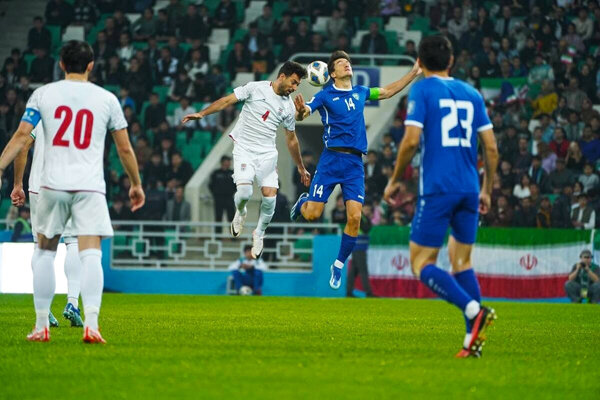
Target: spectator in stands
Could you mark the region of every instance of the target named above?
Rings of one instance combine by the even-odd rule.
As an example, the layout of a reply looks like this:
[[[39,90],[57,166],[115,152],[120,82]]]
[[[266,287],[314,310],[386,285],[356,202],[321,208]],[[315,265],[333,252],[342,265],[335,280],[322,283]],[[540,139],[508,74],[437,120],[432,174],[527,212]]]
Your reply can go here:
[[[169,100],[175,102],[180,102],[181,98],[187,96],[191,93],[192,87],[192,82],[185,69],[180,68],[178,74],[177,79],[173,81],[168,92]]]
[[[323,42],[323,38],[321,34],[319,33],[313,33],[311,37],[311,41],[310,45],[309,52],[319,53],[323,53],[327,51]]]
[[[72,22],[73,18],[73,6],[67,2],[63,0],[50,0],[46,6],[45,15],[48,24],[53,25],[59,25],[64,29]]]
[[[19,84],[17,86],[17,94],[19,98],[22,102],[26,102],[34,91],[30,86],[30,82],[28,76],[24,75],[22,76],[21,76],[19,80]]]
[[[594,172],[594,168],[592,164],[586,163],[583,169],[583,173],[579,176],[578,180],[583,186],[583,192],[587,194],[596,194],[598,187],[600,184],[600,178]]]
[[[103,76],[103,80],[106,85],[121,85],[124,81],[125,72],[126,70],[120,60],[118,55],[114,54],[108,59],[108,63],[106,64],[105,69]]]
[[[465,49],[471,54],[475,54],[479,49],[481,43],[483,39],[483,35],[479,27],[477,19],[471,19],[468,23],[467,30],[460,36],[456,36],[459,40],[459,45],[461,49]]]
[[[466,80],[470,85],[479,90],[481,89],[481,85],[480,80],[481,76],[479,67],[477,65],[473,65],[470,70],[468,78]]]
[[[313,153],[307,150],[302,152],[302,157],[305,168],[311,175],[313,178],[315,173],[316,165]],[[296,192],[296,197],[302,193],[306,191],[306,186],[302,183],[300,175],[294,167],[294,170],[292,179]]]
[[[540,195],[540,191],[539,186],[535,183],[531,182],[529,186],[531,203],[533,207],[537,209],[541,204],[542,197]]]
[[[330,46],[333,46],[340,35],[347,32],[347,26],[348,24],[346,19],[342,18],[341,11],[337,7],[333,9],[331,18],[327,21],[326,26],[326,32],[329,39]]]
[[[125,67],[125,68],[129,68],[129,62],[134,55],[135,51],[131,43],[131,38],[129,32],[122,32],[120,36],[120,43],[118,48],[116,52],[119,58]]]
[[[545,80],[554,81],[554,73],[553,69],[549,64],[545,63],[544,58],[542,54],[538,53],[535,57],[535,65],[531,69],[528,75],[528,82],[530,85],[541,84]]]
[[[184,199],[184,187],[180,185],[176,188],[175,192],[174,197],[167,202],[166,212],[165,219],[168,221],[191,221],[191,206],[189,202]]]
[[[585,249],[580,254],[580,260],[572,268],[565,286],[565,291],[572,303],[581,303],[583,299],[587,299],[591,303],[596,303],[600,302],[600,267],[592,262],[592,251]]]
[[[175,139],[175,134],[173,129],[171,129],[167,120],[164,120],[159,123],[158,128],[154,132],[154,145],[160,145],[163,139],[163,138],[167,138],[172,141],[176,140]],[[170,157],[166,164],[167,166],[170,162]]]
[[[143,136],[145,137],[144,132],[143,132],[141,123],[138,119],[138,121],[134,121],[128,128],[129,130],[130,140],[132,145],[135,146],[136,143],[139,138]],[[148,139],[147,136],[146,139]]]
[[[585,160],[582,153],[578,142],[574,141],[570,143],[566,158],[566,167],[574,173],[576,173],[583,170],[583,167],[585,163]]]
[[[40,48],[44,48],[49,53],[52,43],[52,37],[50,32],[45,26],[43,18],[40,16],[35,16],[33,23],[34,26],[29,30],[27,43],[28,51],[33,52],[34,49]]]
[[[591,124],[591,121],[595,118],[600,118],[600,113],[593,108],[593,104],[589,97],[586,97],[582,103],[582,107],[580,115],[581,115],[581,119],[582,123],[587,124]],[[591,133],[595,134],[594,132]]]
[[[330,222],[342,226],[346,225],[347,219],[346,210],[344,202],[343,195],[339,194],[336,199],[335,208],[331,211],[331,215]]]
[[[565,160],[561,158],[556,160],[556,169],[551,172],[548,179],[551,190],[556,194],[560,193],[565,186],[573,184],[575,179],[572,172],[565,168]]]
[[[179,64],[179,65],[183,66],[184,62],[182,61],[186,58],[185,52],[180,45],[180,43],[175,35],[173,35],[168,38],[167,45],[166,47],[170,50],[171,53],[171,57],[178,60]]]
[[[564,135],[565,137],[564,131],[562,127],[556,127],[554,133],[554,139],[550,143],[550,149],[560,158],[566,158],[568,150],[570,143],[565,139]]]
[[[35,57],[31,64],[30,72],[31,80],[37,83],[48,83],[52,81],[53,68],[54,64],[54,59],[48,56],[46,49],[42,48],[34,49]]]
[[[136,110],[141,111],[143,102],[148,98],[152,84],[149,80],[146,73],[143,72],[140,68],[140,64],[137,57],[132,59],[131,58],[129,70],[125,75],[124,86],[128,88],[130,96],[134,99],[136,106]]]
[[[211,100],[216,98],[215,90],[211,83],[207,80],[204,74],[200,72],[196,74],[195,79],[191,87],[190,96],[194,102],[203,102],[207,98]]]
[[[259,48],[257,52],[253,54],[252,61],[252,70],[255,74],[255,80],[261,80],[263,75],[271,72],[275,67],[275,58],[266,41],[259,44]]]
[[[186,185],[189,180],[193,175],[194,171],[191,165],[188,161],[184,160],[180,152],[174,151],[171,157],[171,164],[168,172],[167,173],[167,181],[173,180],[173,179],[177,181],[177,185]]]
[[[293,22],[291,13],[287,10],[283,12],[281,19],[277,25],[275,29],[274,39],[275,43],[279,44],[283,44],[287,38],[287,37],[291,35],[295,35],[297,28],[295,23]]]
[[[543,197],[541,200],[541,204],[539,205],[538,210],[536,217],[537,227],[540,228],[548,228],[552,227],[552,222],[551,218],[552,212],[552,206],[550,201],[548,197]]]
[[[94,53],[95,59],[95,67],[102,70],[110,57],[116,54],[115,48],[107,42],[107,36],[106,31],[102,30],[97,33],[96,41],[93,46]]]
[[[530,197],[523,197],[520,202],[520,207],[515,211],[514,218],[515,225],[519,227],[537,227],[537,210],[532,206]]]
[[[73,11],[73,24],[83,26],[87,32],[95,25],[98,19],[99,12],[95,4],[90,0],[76,0],[74,4]]]
[[[229,54],[227,61],[227,70],[229,73],[232,80],[234,80],[238,72],[251,72],[251,56],[250,52],[246,49],[242,41],[236,41],[233,49]]]
[[[396,146],[400,146],[399,145],[404,135],[404,131],[405,131],[403,120],[399,117],[395,117],[391,128],[390,129],[389,134],[391,135]]]
[[[15,221],[15,224],[13,229],[13,233],[10,240],[12,242],[18,242],[23,240],[30,241],[31,239],[31,232],[30,209],[27,207],[20,207],[18,217]],[[21,239],[22,235],[27,235],[27,237]]]
[[[112,17],[114,20],[116,30],[120,33],[125,32],[131,33],[131,23],[124,13],[122,9],[118,8],[117,8],[114,13]]]
[[[514,173],[520,174],[526,172],[530,165],[532,160],[532,156],[529,150],[529,143],[527,139],[523,137],[518,139],[518,152],[514,159]]]
[[[237,18],[236,8],[231,0],[221,0],[215,11],[214,16],[214,26],[217,28],[226,28],[232,31],[235,29],[236,20]]]
[[[579,143],[580,148],[583,155],[586,160],[591,163],[595,163],[600,157],[600,139],[592,135],[591,127],[588,125],[584,127],[582,137]]]
[[[105,19],[104,26],[104,31],[106,35],[106,40],[108,44],[114,48],[118,47],[119,43],[119,39],[120,31],[116,27],[114,18],[110,17]]]
[[[187,72],[190,79],[194,79],[197,74],[200,73],[207,74],[209,69],[208,58],[203,58],[201,49],[193,49],[191,52],[191,59],[185,65],[185,69]]]
[[[150,129],[154,130],[158,127],[160,123],[166,119],[166,110],[164,104],[159,103],[159,97],[157,93],[153,92],[150,96],[150,105],[146,108],[145,115],[144,126],[146,129]]]
[[[134,40],[139,41],[145,41],[152,36],[156,35],[157,31],[157,19],[154,14],[154,11],[152,7],[149,7],[145,9],[141,18],[137,19],[132,26],[132,30],[134,33]]]
[[[150,177],[156,181],[158,187],[164,187],[166,182],[166,171],[162,161],[161,153],[155,150],[151,155],[149,162],[144,165],[143,169],[146,180]]]
[[[361,53],[376,54],[387,54],[388,50],[387,45],[385,38],[379,31],[379,26],[377,22],[372,22],[369,27],[369,33],[363,36],[361,41],[360,50]]]
[[[396,211],[400,211],[402,215],[403,221],[409,221],[413,218],[417,198],[415,194],[410,192],[404,182],[400,181],[396,183],[397,189],[393,197],[394,201],[394,206],[391,207],[392,212]],[[389,169],[389,166],[385,167]]]
[[[522,174],[519,181],[514,187],[513,192],[513,196],[514,196],[518,199],[530,198],[531,193],[529,187],[530,183],[530,179],[529,175],[525,174]]]
[[[448,28],[448,32],[456,38],[461,38],[464,33],[468,30],[468,24],[466,16],[463,13],[462,7],[456,6],[453,10],[453,17],[447,23]]]
[[[573,110],[569,110],[568,115],[568,123],[564,127],[566,138],[571,141],[578,141],[582,138],[584,123],[580,121],[579,116],[577,112]]]
[[[174,114],[171,125],[174,129],[175,127],[177,131],[188,131],[188,137],[191,136],[192,132],[196,126],[196,121],[189,121],[185,124],[186,125],[182,124],[182,120],[185,115],[191,114],[197,112],[190,104],[189,98],[182,96],[179,101],[179,106],[174,110]]]
[[[293,54],[300,52],[300,50],[297,45],[297,40],[295,35],[289,34],[286,38],[279,56],[279,62],[283,62],[290,59]]]
[[[537,97],[532,103],[532,105],[534,112],[532,117],[534,118],[539,116],[543,114],[552,114],[558,106],[558,96],[554,89],[552,81],[546,79],[541,82],[541,88],[540,92]]]
[[[194,3],[187,6],[187,14],[183,18],[179,27],[180,31],[180,36],[190,44],[192,40],[200,38],[204,40],[208,38],[210,31],[210,26],[204,25],[202,18],[198,13],[197,7]]]
[[[258,28],[258,32],[262,35],[266,37],[272,37],[275,30],[276,21],[272,14],[272,6],[266,3],[263,7],[262,14],[257,18],[255,22]]]
[[[226,78],[223,73],[223,68],[220,64],[216,64],[211,67],[210,74],[206,78],[209,84],[214,88],[215,93],[215,98],[218,98],[224,94],[227,86],[227,82]]]
[[[528,174],[530,178],[532,183],[534,183],[538,186],[542,193],[550,193],[551,191],[548,182],[548,174],[545,169],[541,165],[541,157],[537,155],[532,157],[531,166],[528,171]]]
[[[512,226],[514,212],[512,207],[505,196],[501,195],[496,199],[496,206],[492,208],[488,214],[484,217],[486,221],[487,226],[498,227],[507,227]]]
[[[1,72],[8,86],[15,87],[18,83],[19,79],[19,75],[15,69],[15,64],[12,58],[7,59]]]
[[[172,29],[169,23],[169,18],[166,9],[162,9],[158,11],[158,18],[156,22],[156,39],[162,41],[167,40],[168,37],[173,35],[176,30]]]
[[[230,265],[228,269],[231,273],[233,280],[233,288],[237,294],[248,294],[261,295],[263,283],[264,282],[263,271],[267,267],[262,259],[253,259],[251,253],[252,246],[247,244],[244,248],[244,255]],[[250,291],[246,291],[246,287],[250,289]]]
[[[301,19],[298,23],[297,32],[295,33],[296,39],[296,46],[299,51],[308,51],[310,47],[310,40],[312,33],[308,24],[308,19]]]
[[[10,56],[5,59],[3,69],[6,69],[6,65],[11,62],[13,63],[14,69],[15,74],[20,77],[27,76],[28,72],[27,69],[28,67],[23,57],[22,57],[20,49],[16,48],[12,48]]]
[[[133,220],[133,214],[130,210],[130,208],[125,206],[125,202],[121,196],[116,196],[113,200],[112,204],[109,210],[109,214],[111,221]],[[113,228],[116,230],[130,230],[132,227],[121,226],[119,225],[113,224]]]
[[[452,16],[452,6],[449,0],[440,0],[440,1],[431,6],[429,10],[429,15],[431,27],[436,28],[442,23],[447,23]]]
[[[121,107],[121,108],[130,107],[135,113],[136,107],[135,102],[132,97],[130,97],[128,88],[124,86],[123,85],[120,89],[119,94],[119,100]]]
[[[495,29],[496,34],[501,37],[510,36],[515,30],[515,29],[519,23],[516,19],[512,17],[512,11],[510,6],[506,5],[502,7],[502,17],[496,20]]]
[[[140,136],[136,141],[134,148],[134,150],[138,164],[139,165],[145,165],[150,159],[152,152],[149,142],[146,136]]]
[[[538,143],[538,153],[541,158],[542,162],[542,167],[547,171],[545,172],[551,173],[556,167],[556,163],[558,158],[555,153],[551,151],[549,145],[544,142]]]
[[[220,168],[212,172],[210,178],[208,187],[213,197],[214,210],[215,214],[215,221],[218,223],[222,222],[223,214],[227,212],[227,221],[232,221],[235,213],[234,195],[236,191],[236,187],[233,178],[233,171],[231,168],[231,158],[225,155],[221,157]],[[219,225],[216,229],[217,234],[221,232],[221,228]]]
[[[572,22],[576,29],[577,34],[580,36],[583,41],[587,41],[591,38],[594,31],[594,24],[593,19],[589,18],[589,14],[587,10],[583,7],[579,9],[578,18],[572,20]]]
[[[170,47],[163,47],[160,51],[161,56],[157,63],[156,77],[159,82],[164,85],[170,85],[175,78],[178,68],[179,62],[177,59],[172,57]]]
[[[571,213],[571,218],[572,224],[575,229],[594,229],[595,223],[596,218],[594,209],[588,204],[588,196],[584,193],[580,193],[577,199],[577,204],[573,206]]]

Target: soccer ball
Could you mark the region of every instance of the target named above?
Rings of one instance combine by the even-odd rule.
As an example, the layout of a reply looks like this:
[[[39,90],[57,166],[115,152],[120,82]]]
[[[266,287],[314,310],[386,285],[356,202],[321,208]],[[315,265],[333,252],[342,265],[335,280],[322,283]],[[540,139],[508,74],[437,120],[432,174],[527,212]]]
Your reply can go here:
[[[242,286],[239,291],[239,294],[243,296],[248,296],[253,294],[253,291],[251,287],[249,286]]]
[[[327,66],[327,64],[321,61],[315,61],[310,63],[307,67],[308,81],[311,85],[316,86],[322,86],[328,82],[330,78]]]

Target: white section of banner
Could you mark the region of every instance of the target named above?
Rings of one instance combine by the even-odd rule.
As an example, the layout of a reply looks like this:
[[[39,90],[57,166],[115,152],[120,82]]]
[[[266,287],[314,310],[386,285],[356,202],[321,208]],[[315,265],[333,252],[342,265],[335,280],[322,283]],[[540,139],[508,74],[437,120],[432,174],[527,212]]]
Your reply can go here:
[[[587,246],[583,243],[548,246],[538,246],[527,249],[513,249],[504,247],[474,246],[472,260],[474,269],[478,274],[508,276],[520,276],[527,277],[561,275],[569,274],[573,265],[579,260],[579,253]],[[408,247],[404,246],[392,247],[383,247],[371,246],[368,251],[368,264],[370,276],[395,278],[412,276]],[[448,258],[447,248],[443,247],[440,252],[437,265],[449,271],[450,265]]]
[[[34,249],[34,243],[11,243],[8,242],[0,244],[0,293],[33,293],[33,280],[31,264],[31,260]],[[55,294],[62,294],[67,293],[67,284],[66,277],[64,273],[64,262],[66,254],[66,249],[65,245],[61,243],[58,247],[54,264],[56,283]]]

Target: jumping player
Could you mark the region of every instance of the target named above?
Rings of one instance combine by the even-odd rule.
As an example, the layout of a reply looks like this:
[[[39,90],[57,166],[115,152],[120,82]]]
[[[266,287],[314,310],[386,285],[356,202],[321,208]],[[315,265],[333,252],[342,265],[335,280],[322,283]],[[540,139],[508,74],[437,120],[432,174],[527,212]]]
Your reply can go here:
[[[330,57],[327,68],[334,83],[325,87],[306,103],[300,94],[295,98],[296,118],[299,122],[318,109],[324,126],[323,138],[325,146],[318,163],[316,171],[308,193],[302,193],[291,211],[291,218],[294,222],[301,215],[308,221],[316,220],[322,215],[325,204],[336,185],[340,183],[347,212],[347,223],[345,227],[338,256],[331,268],[330,286],[337,290],[341,284],[341,273],[345,262],[353,250],[357,239],[365,193],[364,178],[364,168],[361,156],[367,152],[367,137],[363,111],[366,100],[384,100],[392,97],[402,90],[419,75],[420,71],[416,62],[410,72],[399,80],[381,88],[368,88],[364,86],[353,86],[351,81],[353,74],[350,58],[345,51],[334,51]]]
[[[458,307],[464,314],[467,325],[467,334],[458,357],[480,356],[486,329],[496,317],[495,310],[480,305],[480,288],[471,264],[471,250],[476,237],[479,213],[485,214],[489,209],[493,178],[498,163],[498,153],[492,125],[487,115],[482,97],[475,89],[463,82],[449,77],[448,71],[453,63],[452,46],[449,40],[443,36],[432,36],[423,39],[419,46],[419,63],[426,77],[411,88],[408,105],[405,135],[400,146],[394,172],[384,192],[384,200],[393,204],[392,196],[396,189],[395,182],[400,178],[420,144],[421,154],[419,197],[412,223],[410,241],[410,254],[413,273],[437,295]],[[447,249],[454,274],[452,275],[436,266],[439,249],[443,243],[448,226],[452,227]],[[485,171],[482,188],[480,192],[477,168],[477,151],[478,139],[482,142]]]
[[[287,60],[280,69],[276,80],[272,82],[266,81],[250,82],[243,86],[235,88],[233,93],[218,100],[202,111],[185,116],[182,121],[198,120],[217,112],[240,101],[245,101],[240,114],[230,136],[234,142],[233,154],[234,170],[234,179],[237,189],[234,197],[236,212],[230,226],[232,237],[239,237],[242,232],[247,213],[246,204],[253,194],[253,184],[255,177],[262,193],[262,198],[258,224],[252,235],[253,239],[251,254],[255,259],[262,255],[265,232],[274,214],[278,186],[276,135],[279,125],[284,124],[287,146],[304,184],[308,186],[310,182],[310,174],[303,165],[299,144],[295,132],[295,108],[290,96],[297,88],[301,81],[307,74],[303,65]]]
[[[143,206],[145,198],[142,188],[136,159],[128,137],[126,121],[118,100],[112,93],[89,82],[88,77],[94,66],[94,54],[89,44],[81,41],[69,41],[61,48],[59,65],[66,75],[64,80],[45,85],[35,90],[28,101],[25,112],[17,130],[0,156],[0,176],[28,142],[32,131],[41,120],[44,130],[44,166],[41,178],[38,207],[38,247],[34,252],[32,264],[33,270],[34,304],[36,312],[36,327],[26,338],[31,341],[50,341],[48,315],[55,288],[53,265],[58,242],[68,220],[72,218],[72,234],[78,238],[79,254],[82,266],[81,293],[85,315],[83,341],[90,343],[105,343],[97,326],[103,288],[103,275],[101,261],[101,238],[113,235],[105,194],[105,183],[103,173],[103,157],[106,132],[110,130],[123,166],[131,181],[129,194],[133,212]]]
[[[23,190],[23,177],[29,150],[33,143],[34,153],[31,165],[28,188],[29,196],[29,202],[31,213],[32,231],[35,248],[38,248],[37,231],[39,214],[38,209],[38,201],[43,164],[44,142],[42,125],[38,124],[36,128],[32,131],[27,143],[14,161],[14,185],[11,197],[13,205],[20,207],[25,204],[25,194]],[[78,306],[78,301],[80,293],[81,269],[77,239],[71,232],[71,221],[69,220],[63,234],[63,239],[66,246],[66,255],[64,265],[64,270],[67,280],[67,303],[63,311],[63,316],[71,322],[71,326],[82,327],[83,323]],[[49,317],[50,326],[58,326],[58,322],[50,312]]]

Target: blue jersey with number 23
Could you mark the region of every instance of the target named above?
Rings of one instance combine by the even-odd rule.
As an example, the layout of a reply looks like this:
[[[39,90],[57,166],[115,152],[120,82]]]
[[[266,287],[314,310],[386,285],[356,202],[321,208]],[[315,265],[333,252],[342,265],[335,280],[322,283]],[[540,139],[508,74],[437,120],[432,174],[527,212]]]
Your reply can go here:
[[[451,78],[432,76],[415,83],[410,91],[407,114],[405,125],[413,125],[423,129],[421,137],[421,161],[419,195],[424,196],[436,194],[479,193],[479,182],[477,170],[477,133],[492,128],[482,97],[474,88],[462,81]]]

